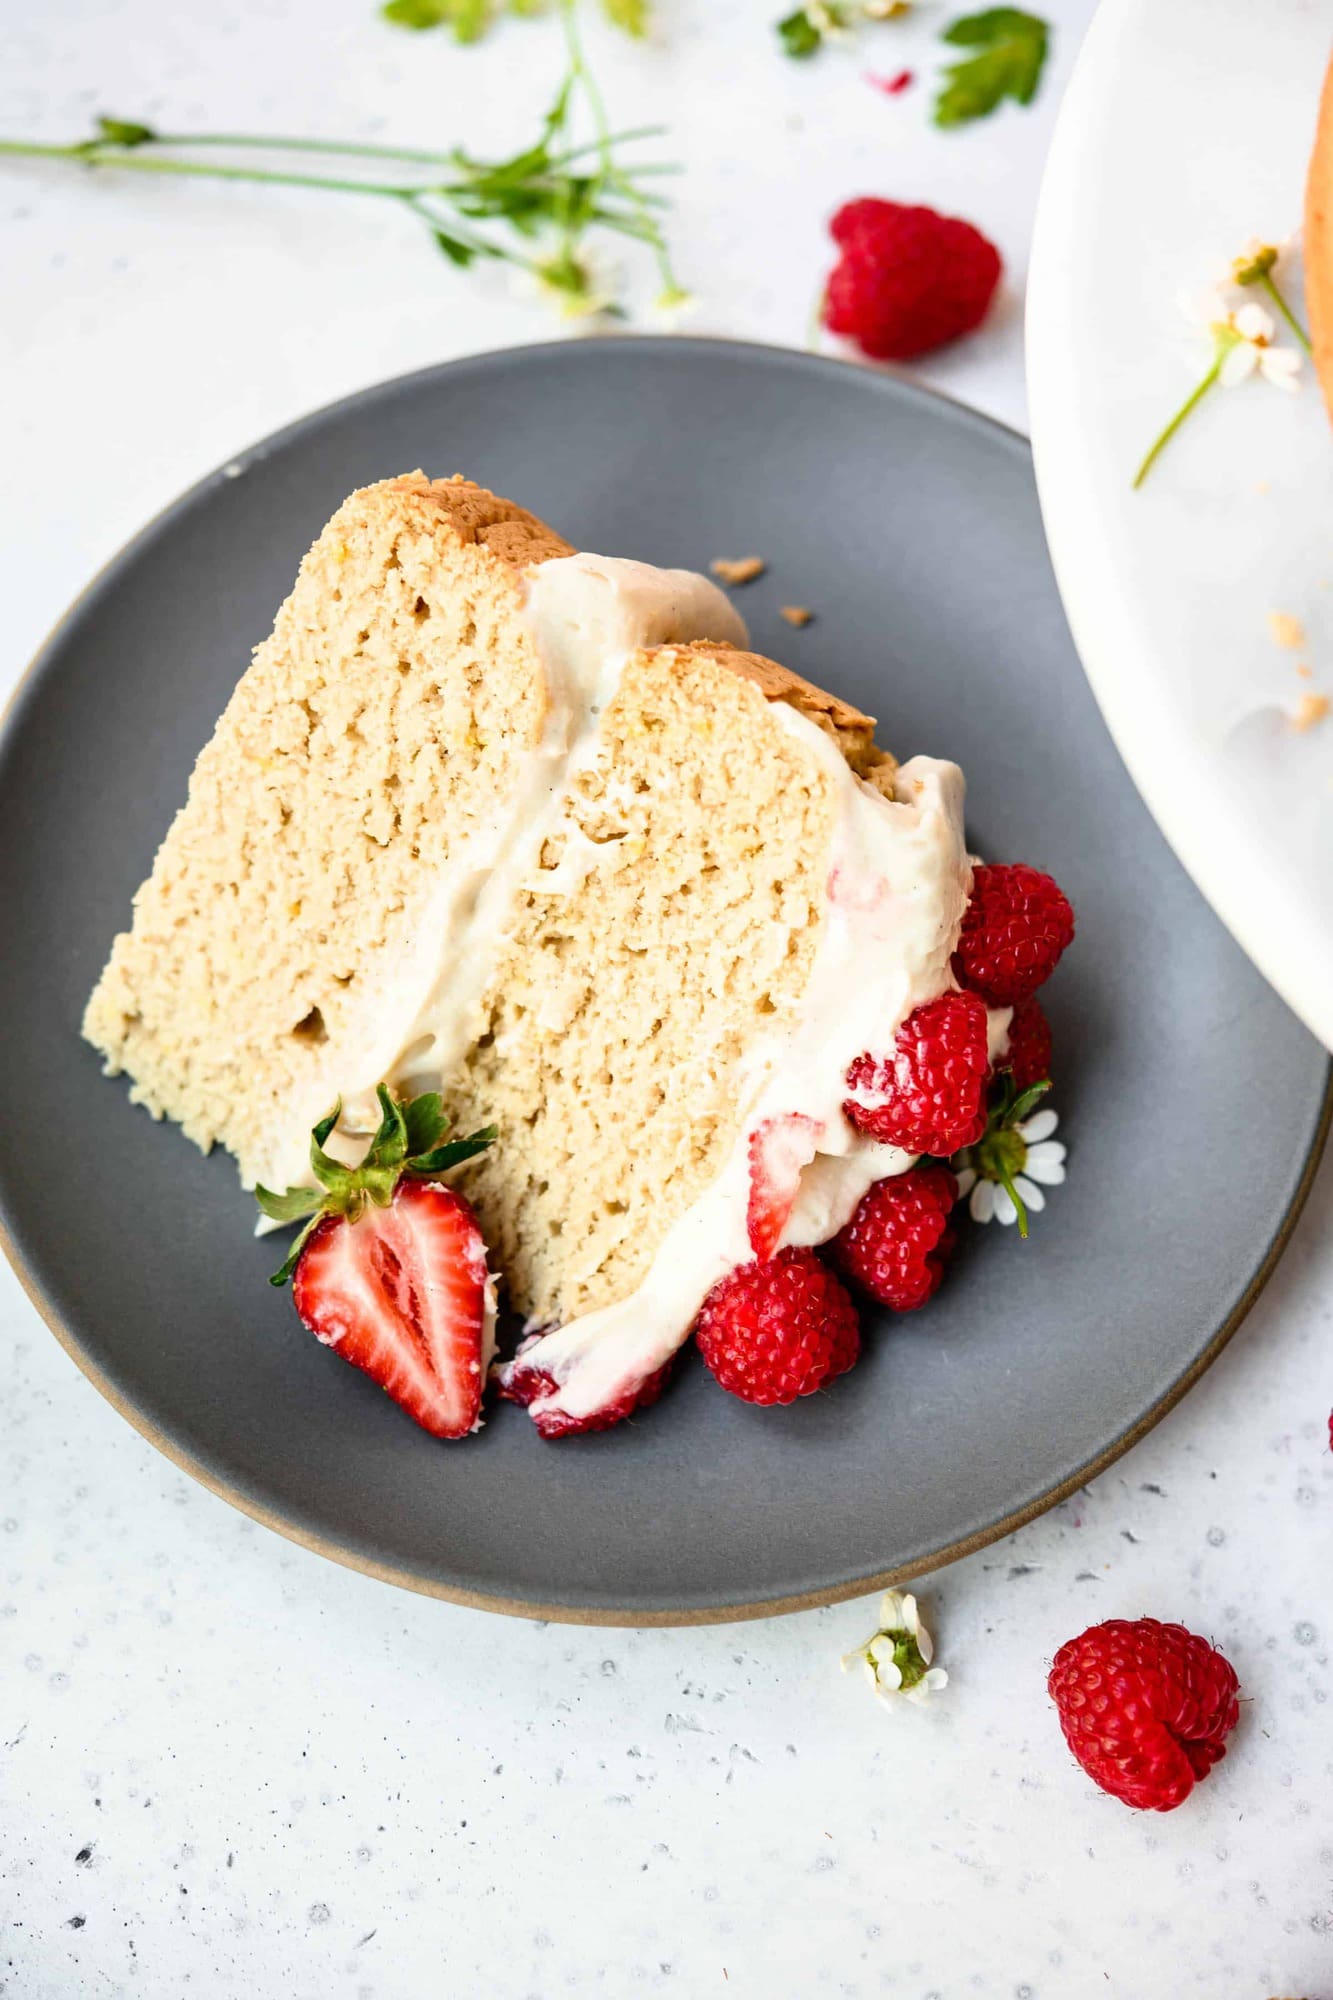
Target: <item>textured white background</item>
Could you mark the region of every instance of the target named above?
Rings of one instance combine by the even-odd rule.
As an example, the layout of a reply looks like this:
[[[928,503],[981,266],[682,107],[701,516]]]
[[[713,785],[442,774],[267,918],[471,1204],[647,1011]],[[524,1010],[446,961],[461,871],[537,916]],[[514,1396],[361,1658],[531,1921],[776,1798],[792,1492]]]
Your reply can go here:
[[[802,2000],[809,1995],[1252,2000],[1333,1994],[1333,1749],[1329,1719],[1333,1474],[1324,1425],[1333,1396],[1333,1174],[1324,1174],[1281,1270],[1231,1349],[1180,1409],[1095,1486],[1038,1525],[924,1584],[954,1683],[934,1711],[881,1712],[836,1660],[873,1622],[872,1602],[746,1627],[626,1633],[527,1626],[408,1597],[291,1548],[188,1483],[101,1403],[0,1270],[0,1992],[16,2000],[245,1994],[249,2000],[426,2000],[652,1992]],[[0,168],[0,683],[12,680],[66,601],[133,528],[192,479],[280,422],[374,379],[451,355],[547,335],[541,307],[451,273],[402,221],[367,207]],[[822,219],[850,193],[926,198],[981,222],[1007,253],[1010,293],[989,331],[925,372],[955,393],[1022,422],[1020,287],[1042,153],[1089,0],[1046,0],[1059,32],[1041,103],[953,136],[930,132],[922,91],[886,100],[859,73],[931,64],[934,15],[801,70],[774,55],[765,5],[658,0],[661,44],[643,52],[590,35],[619,117],[669,117],[688,167],[675,231],[681,263],[703,297],[696,327],[799,344],[826,257]],[[366,0],[276,0],[190,9],[147,0],[0,6],[0,130],[61,138],[83,132],[95,107],[172,122],[514,144],[526,135],[556,59],[553,27],[517,25],[475,53],[379,27]],[[1066,1756],[1042,1688],[1052,1650],[1094,1617],[1147,1612],[1181,1619],[1224,1644],[1250,1696],[1231,1756],[1183,1811],[1136,1817],[1092,1789]]]

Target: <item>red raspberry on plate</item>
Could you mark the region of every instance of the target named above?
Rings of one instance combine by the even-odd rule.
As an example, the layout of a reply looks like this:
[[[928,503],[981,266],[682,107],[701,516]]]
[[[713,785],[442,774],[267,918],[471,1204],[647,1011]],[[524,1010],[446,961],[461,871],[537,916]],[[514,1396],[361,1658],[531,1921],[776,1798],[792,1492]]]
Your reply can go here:
[[[1052,877],[1024,864],[982,865],[975,868],[971,900],[965,912],[952,968],[960,983],[996,1006],[1011,1005],[1032,995],[1052,973],[1075,934],[1074,912]]]
[[[958,1196],[958,1183],[949,1168],[932,1164],[874,1183],[830,1248],[841,1270],[881,1303],[901,1313],[922,1307],[937,1292],[955,1236],[948,1219]]]
[[[560,1410],[534,1411],[533,1422],[541,1437],[551,1439],[604,1431],[659,1399],[671,1371],[670,1361],[659,1370],[625,1387],[599,1409],[577,1417]],[[513,1362],[499,1373],[500,1399],[528,1406],[554,1393],[559,1386],[550,1372],[523,1364],[521,1347]]]
[[[1134,1621],[1114,1620],[1092,1627],[1057,1651],[1047,1683],[1070,1751],[1095,1783],[1133,1808],[1164,1811],[1176,1808],[1225,1753],[1225,1740],[1238,1721],[1238,1679],[1228,1661],[1205,1640],[1177,1625],[1144,1618]]]
[[[988,1024],[986,1004],[973,992],[952,992],[919,1006],[898,1029],[892,1053],[885,1058],[863,1053],[850,1065],[846,1080],[853,1095],[843,1103],[844,1114],[860,1131],[910,1152],[948,1156],[980,1139],[986,1125],[986,1089],[989,1079]]]
[[[705,1300],[696,1325],[696,1339],[704,1361],[722,1387],[748,1402],[759,1405],[787,1404],[819,1390],[853,1365],[860,1352],[860,1329],[855,1307],[841,1282],[810,1249],[786,1248],[770,1259],[743,1264],[718,1283]]]
[[[1009,1045],[1007,1053],[997,1060],[996,1068],[1012,1075],[1015,1092],[1020,1096],[1035,1083],[1049,1080],[1051,1076],[1052,1037],[1049,1024],[1038,998],[1031,996],[1015,1003],[1008,1033]]]
[[[843,254],[828,279],[822,317],[830,332],[851,339],[869,358],[905,361],[972,331],[986,316],[1002,273],[999,251],[972,225],[925,207],[908,206],[877,198],[862,198],[843,205],[829,227]]]

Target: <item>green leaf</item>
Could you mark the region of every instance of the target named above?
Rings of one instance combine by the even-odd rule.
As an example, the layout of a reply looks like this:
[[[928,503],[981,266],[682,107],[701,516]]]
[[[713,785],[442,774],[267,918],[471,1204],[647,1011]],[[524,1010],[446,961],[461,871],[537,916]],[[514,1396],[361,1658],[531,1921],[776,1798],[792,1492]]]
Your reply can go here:
[[[322,1148],[335,1128],[341,1115],[342,1106],[340,1097],[330,1112],[323,1117],[314,1127],[312,1134],[314,1142]]]
[[[452,0],[450,19],[456,40],[461,44],[471,43],[481,38],[490,24],[491,13],[490,0]]]
[[[1048,51],[1050,26],[1041,18],[1014,7],[996,7],[955,20],[945,31],[943,39],[952,46],[977,51],[965,60],[949,66],[934,108],[934,123],[946,129],[990,114],[1008,97],[1026,106],[1036,93]]]
[[[276,1287],[285,1285],[297,1265],[308,1238],[323,1218],[322,1214],[313,1217],[304,1229],[297,1235],[289,1249],[288,1256],[278,1271],[272,1274],[269,1280],[270,1284]]]
[[[316,1188],[292,1188],[283,1193],[277,1193],[257,1184],[254,1191],[256,1199],[265,1216],[274,1221],[286,1224],[311,1215],[323,1207],[323,1192]]]
[[[393,1170],[401,1165],[408,1152],[407,1128],[402,1104],[382,1081],[377,1087],[377,1097],[381,1111],[381,1122],[372,1140],[363,1164],[373,1171]]]
[[[450,0],[386,0],[381,9],[382,17],[393,24],[415,30],[424,30],[440,26],[449,20],[452,9]]]
[[[412,1099],[402,1107],[406,1130],[406,1149],[409,1157],[414,1157],[427,1151],[438,1142],[450,1122],[444,1112],[442,1099],[439,1093],[425,1093]]]
[[[602,0],[604,12],[610,23],[636,39],[642,39],[647,33],[649,18],[647,0]]]
[[[411,1159],[407,1164],[408,1169],[414,1176],[427,1177],[439,1174],[486,1150],[497,1137],[497,1127],[487,1127],[466,1138],[446,1143],[433,1151]]]
[[[310,1151],[311,1166],[317,1180],[331,1198],[328,1206],[341,1210],[346,1208],[354,1198],[357,1184],[355,1170],[350,1169],[324,1152],[323,1146],[337,1122],[341,1109],[340,1102],[331,1113],[326,1115],[313,1129]]]
[[[382,17],[396,25],[419,31],[442,26],[451,27],[457,42],[473,43],[484,34],[491,21],[491,0],[386,0],[381,9]]]
[[[822,45],[823,35],[811,20],[804,7],[798,7],[795,11],[778,22],[775,26],[785,54],[793,59],[804,59],[816,54]]]
[[[100,142],[128,148],[133,148],[155,141],[158,136],[154,129],[140,122],[123,120],[99,115],[97,122]]]
[[[1048,1079],[1036,1082],[1030,1086],[1006,1110],[1005,1123],[1014,1126],[1023,1122],[1035,1108],[1040,1101],[1053,1087]]]
[[[471,265],[478,253],[474,246],[460,241],[437,228],[432,231],[436,245],[449,260],[459,268],[466,269]]]

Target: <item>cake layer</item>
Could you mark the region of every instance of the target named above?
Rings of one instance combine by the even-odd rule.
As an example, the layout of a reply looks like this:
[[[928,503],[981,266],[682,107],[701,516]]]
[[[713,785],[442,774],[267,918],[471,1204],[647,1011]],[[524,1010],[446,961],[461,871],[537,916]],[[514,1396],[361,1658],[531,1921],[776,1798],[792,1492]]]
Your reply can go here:
[[[496,802],[509,794],[541,736],[548,703],[544,674],[522,611],[524,568],[569,548],[535,518],[467,482],[430,483],[418,474],[357,492],[341,507],[304,561],[296,584],[198,760],[184,805],[135,900],[133,930],[119,937],[86,1013],[84,1032],[154,1115],[170,1115],[203,1148],[219,1140],[236,1154],[247,1182],[304,1156],[310,1126],[343,1087],[347,1057],[376,1037],[384,987],[409,965],[442,870],[467,842],[484,846],[494,827]]]

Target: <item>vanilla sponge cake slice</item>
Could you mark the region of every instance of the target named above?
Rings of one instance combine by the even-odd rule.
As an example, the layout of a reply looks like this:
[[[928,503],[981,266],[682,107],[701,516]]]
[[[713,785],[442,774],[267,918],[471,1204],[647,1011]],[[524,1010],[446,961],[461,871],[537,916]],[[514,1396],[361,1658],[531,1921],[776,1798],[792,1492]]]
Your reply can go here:
[[[150,1110],[234,1151],[245,1179],[279,1187],[304,1178],[309,1127],[340,1097],[344,1113],[334,1143],[355,1159],[375,1122],[374,1085],[440,1089],[461,1127],[495,1123],[499,1141],[462,1173],[514,1305],[544,1333],[523,1359],[543,1387],[533,1411],[583,1417],[656,1371],[683,1340],[710,1285],[749,1254],[746,1217],[756,1135],[782,1130],[801,1177],[784,1241],[819,1243],[839,1229],[870,1182],[911,1162],[855,1132],[840,1112],[849,1062],[952,982],[949,964],[970,885],[957,769],[922,758],[898,770],[861,714],[745,649],[745,630],[726,599],[701,577],[573,552],[544,523],[469,483],[408,476],[354,494],[325,530],[221,720],[89,1006],[84,1031]]]

